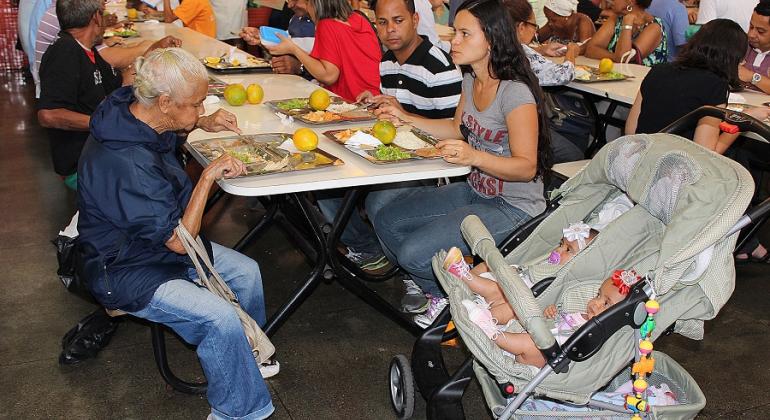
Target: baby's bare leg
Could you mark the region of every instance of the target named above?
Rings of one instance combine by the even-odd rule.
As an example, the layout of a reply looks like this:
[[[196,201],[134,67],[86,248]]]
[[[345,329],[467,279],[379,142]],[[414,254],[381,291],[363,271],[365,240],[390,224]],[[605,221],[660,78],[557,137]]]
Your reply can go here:
[[[545,365],[546,362],[544,357],[528,333],[514,333],[504,332],[494,341],[500,348],[516,356],[516,360],[521,363],[541,368]]]

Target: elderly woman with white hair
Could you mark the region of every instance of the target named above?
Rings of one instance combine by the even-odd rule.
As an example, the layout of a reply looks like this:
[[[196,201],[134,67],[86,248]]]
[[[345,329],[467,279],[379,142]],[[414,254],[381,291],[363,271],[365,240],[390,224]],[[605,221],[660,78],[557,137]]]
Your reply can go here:
[[[596,31],[594,24],[587,15],[577,12],[578,0],[545,0],[543,12],[548,19],[548,23],[542,26],[538,31],[538,38],[540,42],[557,43],[564,45],[574,42],[579,43],[584,42],[592,37]]]
[[[235,115],[223,110],[202,117],[208,77],[206,70],[192,55],[178,48],[156,50],[136,62],[136,77],[133,87],[122,87],[104,100],[91,117],[91,132],[80,158],[78,186],[80,216],[78,226],[83,269],[94,297],[108,309],[118,309],[140,318],[167,325],[188,342],[195,346],[208,383],[208,399],[213,419],[260,419],[268,417],[274,410],[269,392],[262,377],[277,373],[277,365],[258,366],[233,305],[196,284],[197,276],[175,230],[180,221],[195,238],[199,233],[204,206],[215,180],[241,175],[245,169],[241,162],[225,154],[204,169],[197,185],[193,185],[175,156],[175,150],[182,140],[179,134],[199,128],[209,131],[239,131]],[[218,244],[210,243],[209,252],[213,257],[214,266],[236,295],[242,308],[262,327],[266,321],[260,267],[250,258]]]

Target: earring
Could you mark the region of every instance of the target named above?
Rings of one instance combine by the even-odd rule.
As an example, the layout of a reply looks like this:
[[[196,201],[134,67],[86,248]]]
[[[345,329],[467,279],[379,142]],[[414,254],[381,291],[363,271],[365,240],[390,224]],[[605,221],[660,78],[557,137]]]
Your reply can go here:
[[[633,9],[631,5],[630,4],[626,6],[626,11],[629,13],[633,11]]]

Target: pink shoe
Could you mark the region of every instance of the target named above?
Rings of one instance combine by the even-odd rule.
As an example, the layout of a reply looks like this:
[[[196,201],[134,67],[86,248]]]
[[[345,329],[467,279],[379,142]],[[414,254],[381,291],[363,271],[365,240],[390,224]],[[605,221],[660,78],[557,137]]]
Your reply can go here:
[[[463,300],[462,303],[465,307],[468,313],[470,320],[480,328],[490,339],[495,340],[501,333],[497,320],[493,318],[488,306],[468,300]]]
[[[472,277],[470,273],[470,267],[465,261],[461,251],[456,247],[452,247],[448,252],[443,264],[443,268],[448,272],[457,278],[468,282],[472,280]]]

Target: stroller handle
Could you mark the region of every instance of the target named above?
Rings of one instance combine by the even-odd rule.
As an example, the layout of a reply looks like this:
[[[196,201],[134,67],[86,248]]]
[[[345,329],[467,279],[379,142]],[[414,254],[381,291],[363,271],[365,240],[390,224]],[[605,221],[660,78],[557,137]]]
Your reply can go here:
[[[695,127],[700,119],[704,117],[714,117],[725,121],[738,127],[739,132],[752,132],[770,141],[770,127],[766,124],[749,115],[742,112],[730,110],[726,108],[711,106],[704,106],[692,111],[676,121],[661,130],[662,133],[675,134],[686,132],[687,130]]]

